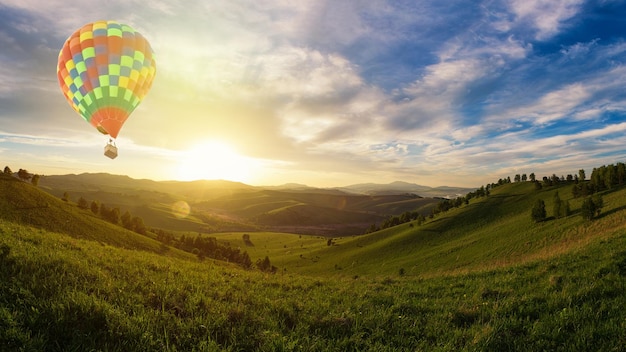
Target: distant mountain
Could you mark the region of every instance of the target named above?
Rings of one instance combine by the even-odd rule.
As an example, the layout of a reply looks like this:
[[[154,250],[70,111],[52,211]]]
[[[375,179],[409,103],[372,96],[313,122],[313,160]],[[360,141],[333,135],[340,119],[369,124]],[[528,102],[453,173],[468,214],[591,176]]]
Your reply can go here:
[[[386,184],[368,183],[357,184],[336,188],[336,189],[351,193],[373,195],[382,195],[415,194],[424,197],[433,197],[454,198],[458,196],[464,195],[471,191],[475,190],[474,188],[452,187],[445,186],[435,187],[435,188],[418,184],[399,181]]]
[[[390,216],[416,211],[426,215],[439,200],[417,195],[429,193],[429,187],[400,182],[395,182],[387,185],[365,184],[344,188],[316,188],[294,183],[277,186],[259,187],[228,181],[156,181],[102,173],[92,174],[86,173],[81,175],[42,176],[39,182],[40,188],[61,199],[67,191],[71,201],[75,202],[81,197],[90,202],[94,200],[113,208],[119,208],[122,214],[126,211],[143,218],[147,226],[178,231],[210,232],[270,230],[329,235],[345,235],[362,234],[370,225],[381,222]],[[181,201],[186,202],[192,212],[183,219],[175,217],[172,210],[173,205]],[[435,196],[441,196],[443,191],[438,191]]]
[[[53,194],[59,196],[66,192],[74,193],[79,195],[86,192],[91,194],[95,191],[133,195],[139,191],[146,192],[152,192],[151,196],[165,197],[169,195],[184,196],[185,200],[202,200],[220,197],[238,191],[255,189],[256,188],[242,183],[222,180],[175,181],[157,181],[146,179],[134,179],[128,176],[116,175],[105,173],[84,173],[79,175],[74,174],[46,176],[42,176],[39,183],[40,187],[48,190]]]

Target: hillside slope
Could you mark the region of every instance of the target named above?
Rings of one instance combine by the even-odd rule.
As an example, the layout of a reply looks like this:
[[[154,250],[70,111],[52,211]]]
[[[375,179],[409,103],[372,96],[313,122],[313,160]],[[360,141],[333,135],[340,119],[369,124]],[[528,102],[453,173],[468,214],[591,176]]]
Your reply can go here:
[[[17,223],[30,226],[51,232],[62,233],[75,238],[85,239],[123,248],[159,252],[163,251],[161,244],[155,240],[107,222],[94,215],[91,211],[79,209],[75,204],[65,202],[43,191],[29,183],[21,181],[11,176],[0,174],[0,218],[10,223]],[[171,248],[168,253],[177,257],[188,258],[193,257],[188,254]]]
[[[503,266],[520,264],[580,249],[590,242],[608,238],[626,229],[626,188],[602,193],[605,205],[599,218],[590,222],[583,220],[580,214],[582,198],[572,199],[571,185],[545,188],[537,192],[531,182],[506,185],[496,188],[489,197],[473,200],[470,204],[439,215],[421,226],[414,223],[401,225],[363,236],[338,238],[331,247],[277,249],[276,253],[269,252],[273,258],[279,258],[287,270],[310,274],[333,273],[341,275],[392,274],[402,269],[409,275],[428,276],[496,268]],[[573,213],[566,218],[554,219],[552,215],[552,199],[557,191],[561,198],[568,201]],[[547,221],[535,224],[530,217],[530,210],[537,199],[544,200],[549,217]]]

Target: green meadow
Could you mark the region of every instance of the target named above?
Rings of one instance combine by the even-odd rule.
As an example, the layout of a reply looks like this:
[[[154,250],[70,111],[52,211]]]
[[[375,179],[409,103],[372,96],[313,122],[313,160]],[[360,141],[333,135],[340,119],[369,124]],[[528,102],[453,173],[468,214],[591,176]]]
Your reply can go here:
[[[268,256],[279,270],[271,274],[193,255],[158,243],[150,233],[146,237],[110,224],[31,185],[0,175],[0,350],[13,351],[505,351],[510,350],[617,351],[626,349],[626,213],[626,188],[615,188],[602,192],[604,205],[598,218],[587,222],[580,215],[583,198],[572,197],[571,185],[546,187],[537,191],[530,182],[506,184],[493,189],[490,195],[440,214],[420,225],[415,221],[365,235],[330,238],[267,232],[214,233],[210,235],[248,252],[253,261]],[[557,219],[550,214],[555,191],[570,204],[571,215]],[[548,218],[538,224],[531,220],[530,209],[537,199],[545,200]],[[243,242],[243,233],[250,235],[250,245]]]
[[[624,230],[626,223],[626,188],[603,193],[604,205],[600,218],[590,222],[583,219],[579,214],[583,198],[572,198],[571,184],[543,188],[537,191],[531,182],[509,184],[495,188],[489,197],[474,199],[470,203],[441,214],[419,226],[415,221],[365,235],[333,238],[332,245],[328,246],[328,238],[275,233],[250,233],[251,241],[255,246],[244,248],[254,260],[268,255],[280,269],[303,274],[348,277],[356,275],[376,276],[397,274],[402,269],[406,276],[425,277],[465,273],[523,264],[582,249],[590,242],[611,237]],[[561,199],[569,202],[572,213],[567,217],[556,219],[551,214],[554,196],[557,191]],[[548,220],[538,223],[531,222],[530,211],[536,199],[544,200],[548,211]],[[244,247],[241,233],[214,234],[219,239]]]

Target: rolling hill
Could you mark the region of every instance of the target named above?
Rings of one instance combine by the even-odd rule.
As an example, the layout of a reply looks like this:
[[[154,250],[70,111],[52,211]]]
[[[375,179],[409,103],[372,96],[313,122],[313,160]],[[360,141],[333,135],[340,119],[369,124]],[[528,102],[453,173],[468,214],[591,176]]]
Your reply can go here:
[[[42,176],[39,184],[41,188],[58,197],[62,197],[67,192],[74,201],[81,197],[90,201],[95,200],[110,207],[116,207],[142,217],[147,225],[174,231],[189,231],[205,233],[231,231],[284,231],[332,236],[362,234],[372,223],[379,223],[388,217],[410,211],[418,211],[426,215],[439,200],[431,198],[424,198],[412,193],[394,191],[366,194],[342,191],[337,189],[319,189],[296,184],[279,187],[254,187],[239,183],[224,181],[196,181],[190,182],[137,180],[124,176],[105,174],[82,174],[80,175]],[[171,214],[171,206],[178,201],[184,201],[190,206],[191,212],[189,217],[182,219],[174,218]]]
[[[599,219],[592,222],[582,219],[579,212],[584,198],[573,198],[570,184],[548,187],[536,192],[531,182],[506,184],[495,188],[490,196],[474,200],[469,204],[441,214],[419,227],[416,222],[404,224],[366,235],[335,238],[333,246],[327,246],[325,241],[320,240],[315,244],[298,245],[297,236],[286,234],[281,242],[290,246],[270,246],[275,249],[258,253],[250,249],[251,256],[269,255],[290,271],[314,275],[337,275],[350,277],[354,275],[391,275],[402,269],[406,275],[425,276],[447,275],[523,264],[534,260],[545,259],[581,249],[591,242],[595,242],[626,232],[626,188],[603,192],[605,206]],[[544,200],[550,217],[554,196],[558,192],[561,199],[569,202],[573,214],[556,220],[553,216],[541,223],[533,223],[530,217],[530,210],[537,199]],[[261,237],[256,240],[254,232],[251,236],[253,242],[263,246],[274,241]],[[225,235],[217,238],[236,240],[239,234]]]

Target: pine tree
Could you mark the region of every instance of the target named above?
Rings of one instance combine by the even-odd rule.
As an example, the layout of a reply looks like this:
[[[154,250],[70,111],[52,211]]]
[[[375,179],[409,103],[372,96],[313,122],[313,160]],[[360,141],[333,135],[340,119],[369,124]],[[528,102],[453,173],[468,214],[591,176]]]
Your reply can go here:
[[[581,216],[586,220],[592,220],[596,212],[595,205],[591,197],[587,197],[589,198],[585,198],[582,204],[581,211]]]
[[[536,221],[534,222],[539,222],[545,220],[546,216],[545,204],[543,200],[538,199],[535,203],[532,209],[531,214],[532,220]]]
[[[559,196],[558,192],[556,192],[553,201],[553,213],[555,218],[560,218],[561,216],[561,209],[562,205],[561,200]]]

